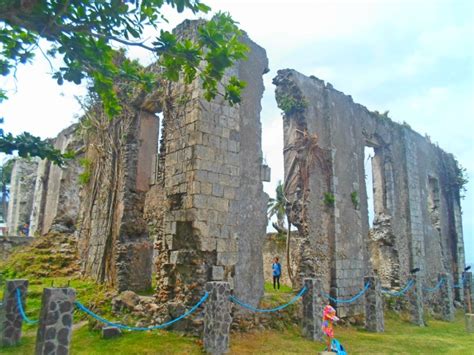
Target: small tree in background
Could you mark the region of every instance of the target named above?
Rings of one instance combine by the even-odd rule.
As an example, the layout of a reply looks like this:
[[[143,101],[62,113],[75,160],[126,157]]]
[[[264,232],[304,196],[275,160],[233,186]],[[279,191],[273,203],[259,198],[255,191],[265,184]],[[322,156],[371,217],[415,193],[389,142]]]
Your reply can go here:
[[[268,219],[270,219],[274,216],[276,216],[277,222],[272,222],[272,226],[274,227],[278,234],[282,236],[286,234],[286,260],[288,275],[289,279],[292,284],[294,279],[291,264],[291,250],[290,246],[291,234],[291,223],[286,209],[288,201],[287,200],[284,193],[284,187],[283,182],[279,181],[275,191],[277,197],[269,199],[268,208]],[[288,227],[285,227],[285,216],[286,218],[286,223]]]

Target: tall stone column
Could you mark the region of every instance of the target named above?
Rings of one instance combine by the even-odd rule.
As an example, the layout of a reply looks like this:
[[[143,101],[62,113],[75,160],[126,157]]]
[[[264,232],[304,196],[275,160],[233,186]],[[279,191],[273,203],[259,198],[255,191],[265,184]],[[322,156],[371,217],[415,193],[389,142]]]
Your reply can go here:
[[[364,282],[365,284],[369,283],[370,285],[365,294],[365,310],[366,322],[365,327],[368,331],[375,332],[384,332],[384,324],[383,301],[381,290],[380,279],[377,277],[365,277]]]
[[[304,278],[303,283],[307,290],[303,295],[302,300],[303,306],[302,329],[303,336],[315,341],[323,341],[324,338],[321,326],[322,322],[323,309],[326,301],[321,297],[322,285],[322,280],[310,278]]]
[[[438,282],[441,282],[441,280],[445,280],[443,281],[440,287],[439,293],[441,309],[441,315],[443,320],[449,321],[453,321],[455,314],[453,302],[454,301],[453,296],[453,284],[451,275],[447,273],[440,273],[438,276]]]
[[[464,272],[464,281],[463,285],[464,291],[464,298],[465,312],[468,313],[473,314],[474,298],[473,292],[474,290],[472,278],[472,272]]]
[[[407,294],[410,304],[411,322],[421,327],[425,326],[424,320],[423,297],[421,279],[418,275],[411,275],[408,280],[414,282],[414,284]]]
[[[25,302],[28,285],[28,280],[19,279],[21,280],[8,280],[5,285],[2,308],[0,306],[0,346],[9,346],[17,344],[21,337],[23,319],[19,311],[17,296],[17,289],[20,289],[21,301],[24,309]]]
[[[227,282],[219,282],[215,281],[206,283],[206,291],[210,294],[205,304],[204,329],[203,342],[205,351],[210,354],[219,355],[228,352],[229,346],[229,338],[230,328],[232,321],[231,312],[231,307],[229,299],[230,295],[230,284]]]
[[[42,301],[42,305],[36,341],[36,355],[51,354],[69,354],[72,331],[74,304],[76,293],[74,289],[70,288],[45,288],[43,292]]]

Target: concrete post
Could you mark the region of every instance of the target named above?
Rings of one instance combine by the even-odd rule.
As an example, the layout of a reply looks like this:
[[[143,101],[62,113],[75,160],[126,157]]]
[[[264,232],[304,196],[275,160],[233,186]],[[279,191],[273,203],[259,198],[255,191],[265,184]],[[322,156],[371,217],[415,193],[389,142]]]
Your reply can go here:
[[[303,283],[307,290],[303,295],[302,300],[303,307],[302,328],[302,332],[303,336],[315,341],[323,341],[324,338],[321,326],[322,326],[322,318],[325,301],[321,296],[322,286],[322,280],[310,278],[304,278]]]
[[[464,291],[464,299],[465,313],[469,313],[470,314],[474,313],[473,311],[474,301],[474,290],[472,278],[472,272],[464,272],[464,282],[463,287]]]
[[[422,289],[422,285],[420,277],[415,274],[410,276],[408,280],[413,280],[414,284],[407,294],[410,304],[411,322],[421,327],[425,326],[424,320],[423,297]]]
[[[205,302],[203,342],[205,351],[210,354],[217,355],[227,353],[229,348],[229,341],[230,327],[232,322],[230,298],[230,284],[227,282],[215,281],[206,283],[206,291],[210,294],[206,302]]]
[[[445,281],[441,284],[439,292],[442,319],[446,321],[454,321],[455,312],[453,303],[454,299],[453,290],[453,284],[451,275],[447,273],[440,273],[438,276],[438,282],[441,282],[442,278]]]
[[[384,320],[383,299],[382,297],[380,281],[378,277],[364,277],[364,284],[371,283],[365,294],[365,319],[366,317],[365,327],[368,331],[375,332],[384,332]]]
[[[45,288],[43,292],[42,301],[42,305],[37,334],[35,355],[51,354],[69,354],[72,331],[74,304],[76,293],[74,289],[70,288]]]
[[[17,289],[20,289],[21,296],[21,300],[24,310],[25,308],[25,302],[28,285],[28,280],[7,280],[5,284],[2,307],[0,309],[0,346],[10,346],[15,345],[20,341],[22,328],[23,319],[19,311],[17,303]]]

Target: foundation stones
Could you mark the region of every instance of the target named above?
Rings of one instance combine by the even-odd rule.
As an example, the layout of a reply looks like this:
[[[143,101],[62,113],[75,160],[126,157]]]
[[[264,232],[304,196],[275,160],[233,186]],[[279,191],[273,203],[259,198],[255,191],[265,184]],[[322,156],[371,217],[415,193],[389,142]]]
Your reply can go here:
[[[0,308],[0,346],[11,346],[16,344],[20,341],[22,330],[23,319],[18,308],[18,302],[17,289],[20,290],[21,300],[24,310],[25,308],[25,302],[28,285],[28,280],[7,280],[5,284],[2,305]]]
[[[448,321],[453,321],[455,316],[454,302],[453,284],[451,275],[447,273],[440,273],[438,277],[438,282],[442,282],[439,292],[440,301],[441,309],[441,316],[443,320]]]
[[[307,290],[303,295],[302,300],[303,307],[302,324],[301,323],[303,336],[314,341],[323,341],[324,337],[322,330],[322,317],[325,301],[321,295],[323,289],[321,280],[315,279],[307,278],[302,281]]]
[[[45,288],[43,292],[42,302],[42,306],[37,334],[35,355],[58,354],[69,354],[70,350],[70,345],[72,334],[74,303],[76,294],[74,289],[70,288]]]
[[[381,286],[380,281],[378,277],[365,277],[364,280],[365,284],[369,283],[369,286],[365,294],[365,327],[368,331],[375,332],[384,332],[384,312],[383,299],[381,291]]]
[[[424,318],[423,301],[423,297],[422,286],[421,281],[419,276],[415,274],[410,276],[409,281],[413,283],[413,285],[410,290],[406,293],[409,303],[409,310],[411,318],[412,323],[421,327],[425,326]]]
[[[205,351],[210,354],[217,355],[228,353],[229,343],[229,334],[232,321],[231,313],[231,305],[229,300],[230,294],[230,285],[226,282],[207,282],[205,290],[210,294],[205,304],[204,319],[204,329],[203,342]]]

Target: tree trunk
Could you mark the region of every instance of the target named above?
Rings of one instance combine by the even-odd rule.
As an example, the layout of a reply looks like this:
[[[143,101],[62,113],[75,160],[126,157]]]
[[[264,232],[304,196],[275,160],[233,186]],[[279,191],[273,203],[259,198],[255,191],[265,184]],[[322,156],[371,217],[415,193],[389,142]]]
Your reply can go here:
[[[288,214],[287,217],[287,221],[288,227],[287,231],[286,248],[286,257],[288,276],[292,286],[294,285],[294,279],[291,264],[290,242],[291,234],[291,224]]]

